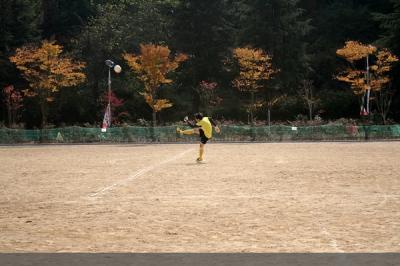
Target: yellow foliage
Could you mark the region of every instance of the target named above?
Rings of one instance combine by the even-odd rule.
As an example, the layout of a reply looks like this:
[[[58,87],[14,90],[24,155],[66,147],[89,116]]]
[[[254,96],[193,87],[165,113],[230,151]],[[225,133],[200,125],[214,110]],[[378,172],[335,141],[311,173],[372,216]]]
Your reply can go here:
[[[26,90],[22,90],[22,91],[24,95],[25,96],[30,97],[34,97],[38,94],[29,89],[24,89]]]
[[[159,112],[163,109],[169,108],[173,106],[173,105],[169,100],[165,99],[153,99],[152,95],[145,93],[143,93],[144,98],[147,104],[152,108],[154,112]]]
[[[15,55],[10,57],[10,61],[15,64],[17,68],[21,71],[23,76],[29,82],[30,89],[25,90],[25,95],[29,96],[42,95],[48,95],[59,90],[62,87],[68,87],[77,85],[85,80],[85,74],[81,72],[85,65],[83,62],[74,62],[69,58],[61,57],[62,50],[62,46],[58,45],[53,41],[48,41],[44,40],[40,47],[30,46],[25,46],[17,49]],[[45,96],[47,101],[52,101],[52,97]]]
[[[378,91],[385,87],[390,81],[388,76],[393,64],[400,60],[387,49],[382,49],[376,54],[377,48],[370,45],[364,45],[358,42],[353,41],[349,41],[344,48],[338,50],[337,54],[351,63],[355,61],[363,59],[370,55],[376,55],[376,59],[375,65],[370,66],[370,81],[368,86],[367,79],[367,70],[361,70],[357,69],[353,66],[348,68],[336,77],[339,81],[345,82],[350,84],[353,91],[356,95],[361,95],[370,89],[373,91]]]
[[[173,104],[167,99],[159,99],[157,100],[156,100],[153,106],[154,110],[157,112],[161,111],[163,109],[169,108],[173,106]]]
[[[383,49],[378,53],[377,58],[377,60],[375,68],[376,73],[380,75],[390,72],[391,69],[393,64],[394,63],[399,61],[399,59],[388,50],[387,49]]]
[[[285,100],[287,97],[287,95],[279,95],[281,96],[276,96],[271,99],[265,103],[269,109],[270,108],[271,108],[278,104],[279,102]]]
[[[177,69],[181,63],[187,60],[188,56],[184,54],[179,54],[172,58],[170,56],[170,52],[169,47],[150,44],[140,44],[140,55],[128,54],[123,55],[129,66],[138,76],[140,80],[144,83],[145,89],[144,97],[146,101],[155,112],[158,112],[165,108],[171,107],[172,105],[169,101],[164,99],[160,100],[156,100],[154,99],[159,88],[162,84],[168,84],[172,82],[172,80],[167,78],[167,74]]]
[[[353,91],[356,95],[361,95],[366,91],[368,90],[368,86],[365,79],[366,71],[358,70],[350,68],[349,68],[336,77],[339,81],[345,82],[350,84]]]
[[[346,42],[345,47],[341,49],[338,49],[336,53],[341,57],[345,58],[347,60],[352,63],[363,58],[366,58],[368,55],[373,54],[377,51],[377,48],[371,45],[365,45],[359,42],[355,41],[350,41]]]
[[[262,88],[262,84],[260,84],[260,81],[266,80],[270,79],[273,74],[277,72],[276,70],[273,70],[271,62],[272,58],[268,55],[261,49],[241,48],[236,48],[233,52],[234,57],[238,62],[240,70],[239,76],[233,82],[234,87],[242,91],[255,92]]]

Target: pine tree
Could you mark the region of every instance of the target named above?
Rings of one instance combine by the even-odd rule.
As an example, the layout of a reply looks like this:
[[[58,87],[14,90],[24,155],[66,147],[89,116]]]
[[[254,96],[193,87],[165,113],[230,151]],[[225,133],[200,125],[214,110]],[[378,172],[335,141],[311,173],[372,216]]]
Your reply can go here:
[[[181,99],[181,101],[188,101],[192,100],[192,105],[193,111],[198,111],[200,104],[200,96],[196,92],[200,82],[204,80],[222,83],[223,74],[222,61],[229,52],[228,48],[231,44],[231,25],[228,19],[228,8],[227,1],[221,0],[205,0],[201,1],[195,0],[182,0],[175,10],[173,15],[174,21],[172,32],[173,32],[173,43],[172,47],[189,55],[190,59],[186,64],[185,71],[180,78],[186,93],[189,99]]]
[[[64,44],[68,44],[69,39],[77,35],[85,24],[90,16],[94,13],[95,1],[87,0],[42,0],[43,17],[41,26],[43,38],[49,39],[54,38]]]
[[[380,24],[381,29],[383,30],[383,34],[381,34],[381,38],[377,41],[378,44],[388,48],[397,55],[400,56],[400,0],[390,0],[391,6],[390,11],[385,13],[379,13],[375,14],[375,18]],[[397,74],[392,74],[393,80],[391,85],[393,93],[389,94],[389,98],[392,103],[391,106],[395,107],[400,105],[400,96],[399,92],[400,84],[400,78]],[[392,110],[395,114],[395,116],[400,117],[400,112],[399,108],[392,108]],[[392,73],[399,73],[400,69],[400,65],[397,65]],[[382,100],[385,98],[383,94],[377,99]]]
[[[39,35],[38,26],[40,16],[39,3],[40,0],[2,0],[0,3],[0,49],[1,53],[9,53],[14,48],[36,39]]]
[[[261,48],[271,55],[274,59],[273,64],[282,71],[277,75],[276,80],[281,87],[288,89],[293,89],[307,70],[308,62],[306,51],[306,42],[305,38],[310,30],[310,21],[304,17],[304,10],[298,6],[299,0],[244,0],[237,3],[240,16],[238,43],[240,45],[250,45]]]
[[[380,22],[380,25],[384,32],[383,37],[378,41],[384,46],[392,49],[395,53],[400,54],[400,0],[393,0],[389,1],[393,4],[393,9],[391,13],[385,14],[376,14],[375,17],[378,22]]]
[[[18,77],[17,71],[8,58],[15,48],[30,42],[40,39],[39,25],[40,21],[40,0],[2,0],[0,3],[0,88],[11,85],[16,85],[16,89],[19,89],[17,85],[22,82]],[[6,113],[5,106],[0,104],[0,120],[6,120],[6,116],[1,117],[2,115]],[[0,102],[5,101],[3,94],[0,92]]]

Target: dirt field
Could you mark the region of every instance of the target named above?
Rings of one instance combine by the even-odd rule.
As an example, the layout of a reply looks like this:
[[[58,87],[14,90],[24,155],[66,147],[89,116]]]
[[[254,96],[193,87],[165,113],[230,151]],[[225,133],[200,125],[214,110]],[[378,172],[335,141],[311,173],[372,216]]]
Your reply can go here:
[[[205,164],[196,164],[197,144],[169,145],[130,145],[32,146],[0,147],[0,252],[230,252],[400,252],[400,142],[382,142],[378,143],[299,143],[277,144],[212,144],[207,146]]]

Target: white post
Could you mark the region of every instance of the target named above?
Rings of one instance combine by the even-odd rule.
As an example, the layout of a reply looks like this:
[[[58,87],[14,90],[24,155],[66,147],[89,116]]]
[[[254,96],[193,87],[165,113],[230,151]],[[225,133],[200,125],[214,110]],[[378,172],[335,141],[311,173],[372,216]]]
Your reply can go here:
[[[108,84],[108,101],[109,111],[110,127],[111,125],[111,120],[112,122],[111,117],[111,67],[109,67]]]

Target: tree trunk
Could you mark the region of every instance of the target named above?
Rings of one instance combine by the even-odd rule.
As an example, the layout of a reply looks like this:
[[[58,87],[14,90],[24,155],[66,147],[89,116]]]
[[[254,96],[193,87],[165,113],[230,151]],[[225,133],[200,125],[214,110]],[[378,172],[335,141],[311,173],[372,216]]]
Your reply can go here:
[[[153,109],[152,117],[153,123],[153,127],[156,127],[157,122],[156,119],[156,114],[157,114]]]
[[[369,59],[369,55],[367,55],[367,85],[368,88],[367,93],[367,101],[366,106],[367,104],[366,110],[369,116],[370,112],[370,94],[371,90],[370,81],[370,75],[369,71],[370,73]]]
[[[312,121],[313,119],[313,107],[311,103],[309,103],[309,120]]]
[[[250,114],[250,120],[252,127],[254,124],[254,116],[253,112],[254,106],[254,92],[251,92],[251,99]]]
[[[381,114],[384,125],[386,125],[387,121],[387,117],[389,113],[392,101],[392,95],[386,95],[381,92],[380,93],[380,104],[381,106],[379,108],[379,102],[378,105],[378,109],[381,109]]]
[[[43,129],[46,126],[47,122],[46,104],[45,101],[42,101],[40,105],[41,108],[42,122],[41,128]]]
[[[271,110],[272,109],[268,108],[268,122],[269,130],[269,134],[271,134]]]
[[[11,107],[8,103],[7,107],[8,115],[8,127],[11,128],[12,124],[13,124],[11,112]]]
[[[57,15],[59,12],[59,1],[57,0],[42,0],[42,7],[43,13],[42,24],[44,36],[47,40],[53,37],[55,33],[57,24]]]
[[[387,122],[387,118],[390,111],[391,103],[392,103],[393,95],[390,91],[386,91],[385,89],[381,89],[379,92],[375,92],[374,98],[375,100],[377,110],[382,118],[382,121],[386,126]]]
[[[15,109],[11,111],[11,117],[12,125],[16,125],[17,121],[17,109],[16,111]]]

